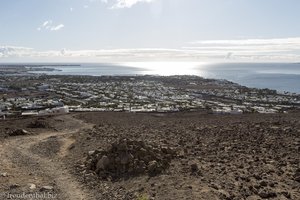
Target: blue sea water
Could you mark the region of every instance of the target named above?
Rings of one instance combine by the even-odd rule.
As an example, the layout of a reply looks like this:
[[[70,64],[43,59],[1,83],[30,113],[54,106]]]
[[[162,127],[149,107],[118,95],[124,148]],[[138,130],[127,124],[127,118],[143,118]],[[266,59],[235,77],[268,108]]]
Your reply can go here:
[[[208,68],[206,77],[211,78],[223,78],[240,84],[248,87],[263,88],[268,88],[277,90],[282,92],[287,91],[296,93],[300,94],[300,64],[296,63],[290,64],[286,63],[235,63],[233,64],[215,64]]]
[[[215,64],[203,63],[184,63],[150,62],[144,63],[124,63],[118,64],[90,63],[88,64],[84,63],[79,66],[54,66],[54,68],[61,71],[54,71],[44,72],[42,73],[57,75],[90,75],[94,76],[109,75],[146,75],[144,74],[153,75],[198,75],[207,78],[226,79],[248,87],[265,88],[275,89],[282,92],[285,91],[294,92],[300,94],[300,63],[219,63]]]

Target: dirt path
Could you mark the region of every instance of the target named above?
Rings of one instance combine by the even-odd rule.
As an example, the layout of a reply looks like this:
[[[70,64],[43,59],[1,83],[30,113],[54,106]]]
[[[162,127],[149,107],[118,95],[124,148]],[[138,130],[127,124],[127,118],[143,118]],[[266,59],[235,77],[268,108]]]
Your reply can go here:
[[[1,173],[5,172],[8,175],[1,179],[6,178],[6,184],[1,183],[0,193],[7,198],[7,193],[16,194],[24,192],[29,193],[42,192],[42,186],[48,186],[53,187],[53,190],[43,190],[55,195],[54,199],[73,200],[77,200],[90,199],[88,193],[76,180],[68,171],[61,159],[68,154],[68,148],[76,140],[71,136],[80,130],[92,128],[92,124],[87,124],[68,115],[61,116],[65,122],[71,123],[71,128],[67,130],[44,132],[33,136],[13,137],[3,141],[0,145],[0,162],[1,166],[0,171]],[[55,153],[55,148],[51,149],[43,149],[45,143],[50,141],[60,144],[57,151]],[[48,155],[53,149],[54,153],[49,156]],[[37,187],[35,189],[32,183]],[[33,189],[29,189],[32,185]]]

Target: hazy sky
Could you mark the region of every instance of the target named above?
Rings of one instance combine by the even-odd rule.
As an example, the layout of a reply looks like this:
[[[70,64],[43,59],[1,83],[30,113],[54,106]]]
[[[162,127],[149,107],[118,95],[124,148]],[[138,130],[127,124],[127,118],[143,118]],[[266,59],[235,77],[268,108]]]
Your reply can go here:
[[[43,61],[75,61],[95,62],[146,61],[258,61],[285,61],[300,62],[300,0],[294,0],[0,0],[0,62]]]

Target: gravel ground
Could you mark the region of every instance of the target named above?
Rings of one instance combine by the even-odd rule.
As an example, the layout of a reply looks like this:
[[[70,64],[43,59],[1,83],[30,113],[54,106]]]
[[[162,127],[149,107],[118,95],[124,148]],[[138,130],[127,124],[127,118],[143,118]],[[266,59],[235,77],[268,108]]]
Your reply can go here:
[[[300,142],[300,112],[267,115],[261,114],[229,115],[214,115],[197,112],[183,113],[155,114],[114,113],[107,112],[103,113],[78,113],[60,116],[49,117],[41,119],[34,117],[0,121],[0,194],[40,191],[49,191],[58,195],[56,199],[66,200],[71,199],[111,200],[134,199],[142,200],[149,199],[166,200],[179,199],[204,200],[233,199],[240,200],[275,199],[279,200],[292,199],[296,200],[300,199],[300,166],[299,162]],[[30,133],[20,136],[9,136],[9,132],[15,129],[24,129]],[[108,160],[115,159],[106,166],[105,162],[96,163],[104,156],[108,156]],[[137,166],[140,170],[141,161],[145,162],[145,168],[137,173],[131,171]],[[35,127],[31,126],[36,121],[43,121],[42,126]],[[91,160],[96,164],[92,167],[88,166]],[[30,189],[31,184],[35,185],[37,189]],[[164,166],[159,171],[154,168]],[[125,140],[127,147],[122,146]],[[129,160],[124,158],[130,154]],[[172,150],[170,156],[168,150]],[[119,164],[111,166],[115,162]]]
[[[259,114],[239,115],[213,115],[198,113],[152,114],[105,113],[82,114],[77,117],[95,125],[92,129],[77,135],[78,139],[71,151],[73,162],[78,162],[75,172],[84,184],[88,185],[96,190],[97,199],[129,199],[144,196],[150,199],[300,199],[299,167],[300,137],[300,114],[296,113],[268,115]],[[154,177],[145,174],[137,177],[127,178],[116,181],[104,181],[99,179],[96,173],[84,167],[87,152],[97,150],[109,149],[110,145],[123,138],[138,141],[142,141],[146,143],[176,149],[177,155],[171,162],[170,167],[160,174]]]

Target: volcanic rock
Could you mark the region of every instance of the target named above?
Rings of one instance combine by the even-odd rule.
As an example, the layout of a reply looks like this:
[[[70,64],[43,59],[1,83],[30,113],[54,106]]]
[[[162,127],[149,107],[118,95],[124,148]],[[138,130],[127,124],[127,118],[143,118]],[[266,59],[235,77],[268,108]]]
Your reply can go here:
[[[40,191],[50,191],[54,189],[54,187],[52,186],[44,186],[42,187],[41,187]]]
[[[110,147],[106,150],[96,150],[92,153],[87,154],[89,155],[86,164],[87,168],[96,172],[100,177],[105,179],[109,178],[118,179],[122,177],[130,177],[145,174],[152,176],[158,175],[168,168],[172,158],[175,157],[175,151],[171,148],[165,146],[161,147],[158,145],[152,145],[146,144],[142,141],[129,140],[125,139],[122,139],[110,145]]]
[[[9,136],[15,136],[28,135],[29,133],[29,132],[23,129],[14,129],[16,130],[12,130],[9,132],[8,133]]]
[[[30,123],[27,127],[30,128],[48,128],[50,127],[48,123],[44,120],[39,119],[39,120],[34,121]]]

